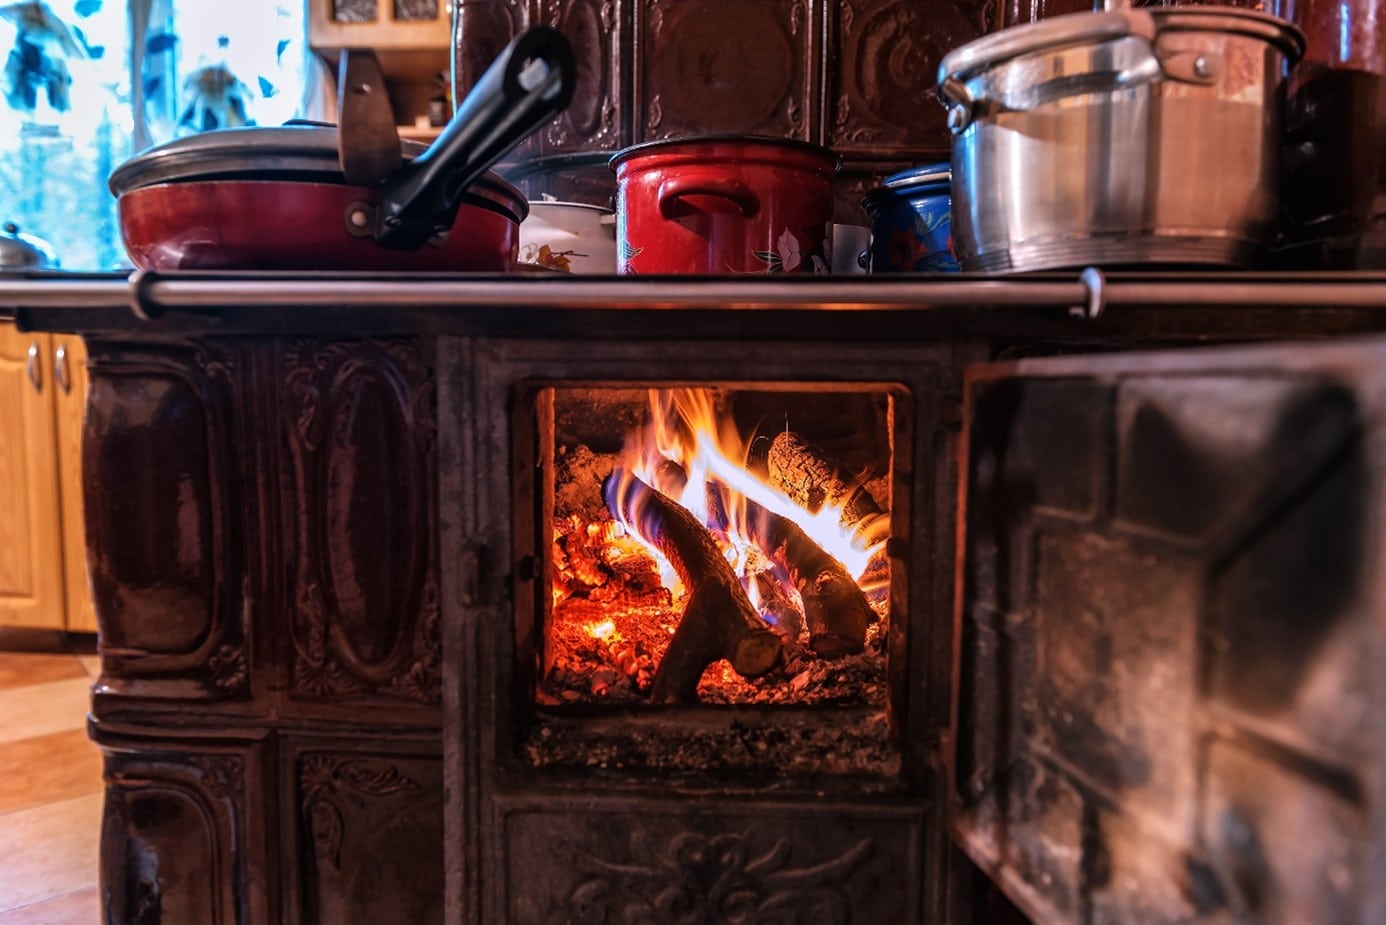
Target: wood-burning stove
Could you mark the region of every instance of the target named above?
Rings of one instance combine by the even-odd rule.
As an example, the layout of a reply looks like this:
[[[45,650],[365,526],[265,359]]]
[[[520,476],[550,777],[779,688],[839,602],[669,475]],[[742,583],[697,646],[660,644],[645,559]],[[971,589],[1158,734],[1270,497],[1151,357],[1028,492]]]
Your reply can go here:
[[[1381,342],[1308,342],[1311,337],[1382,329],[1380,279],[1194,277],[1106,280],[791,282],[492,280],[165,279],[9,283],[20,322],[89,333],[92,385],[85,427],[88,524],[104,661],[91,726],[107,762],[101,887],[110,918],[124,922],[453,921],[457,922],[1002,921],[996,882],[1037,922],[1382,920],[1379,695],[1372,666],[1381,659]],[[774,676],[655,704],[637,674],[619,697],[555,679],[557,597],[576,594],[555,551],[555,525],[597,502],[573,487],[570,453],[615,454],[665,392],[705,392],[745,444],[789,427],[861,481],[888,520],[888,592],[879,604],[881,685],[838,702],[834,687],[781,702]],[[1274,338],[1284,345],[1133,354],[1130,347]]]

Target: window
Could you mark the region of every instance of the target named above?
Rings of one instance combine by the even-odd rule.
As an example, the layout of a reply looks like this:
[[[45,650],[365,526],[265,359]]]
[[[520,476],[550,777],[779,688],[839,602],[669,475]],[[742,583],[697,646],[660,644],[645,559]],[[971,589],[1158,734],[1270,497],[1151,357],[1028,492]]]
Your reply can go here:
[[[318,114],[309,102],[320,92],[321,78],[306,48],[305,10],[301,0],[36,0],[0,4],[0,49],[6,53],[0,121],[0,218],[51,243],[65,269],[110,270],[129,266],[119,236],[115,200],[105,184],[112,169],[139,150],[193,132],[239,124],[275,125],[302,114]]]

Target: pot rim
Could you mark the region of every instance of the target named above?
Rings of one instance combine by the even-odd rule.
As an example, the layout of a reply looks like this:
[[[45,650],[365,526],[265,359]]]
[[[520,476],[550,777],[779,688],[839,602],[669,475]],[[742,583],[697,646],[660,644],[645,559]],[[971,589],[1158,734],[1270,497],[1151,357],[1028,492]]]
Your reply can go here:
[[[724,144],[747,145],[756,148],[790,150],[812,156],[826,162],[830,173],[836,174],[841,167],[841,157],[825,146],[799,139],[756,135],[745,135],[730,133],[714,133],[682,136],[643,142],[629,146],[611,155],[608,165],[613,172],[635,157],[662,152],[675,153],[676,149],[687,146],[694,149],[685,153],[692,159],[707,158],[710,153],[699,149]]]
[[[909,168],[886,177],[879,186],[868,192],[859,202],[868,213],[873,213],[888,200],[905,197],[913,193],[926,193],[930,195],[951,195],[951,163],[939,162]]]
[[[878,189],[896,191],[914,187],[947,182],[951,181],[951,164],[948,160],[909,168],[890,175],[883,180]]]
[[[532,215],[534,208],[561,207],[565,209],[574,209],[586,211],[594,211],[606,215],[613,215],[614,211],[610,208],[588,203],[549,199],[530,199],[528,203]]]
[[[302,122],[273,127],[249,126],[212,130],[163,143],[137,155],[117,166],[108,179],[108,188],[116,196],[150,186],[174,183],[249,180],[268,182],[307,182],[349,187],[339,163],[337,126],[331,124]],[[513,201],[521,220],[528,208],[522,192],[493,171],[488,171],[467,187],[473,198]],[[428,148],[422,142],[401,140],[402,163],[412,160]]]

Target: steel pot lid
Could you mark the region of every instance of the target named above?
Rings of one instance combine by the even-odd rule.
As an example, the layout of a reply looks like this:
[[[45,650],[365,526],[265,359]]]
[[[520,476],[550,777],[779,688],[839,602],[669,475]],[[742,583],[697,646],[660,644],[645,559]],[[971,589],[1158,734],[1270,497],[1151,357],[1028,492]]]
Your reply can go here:
[[[291,123],[276,127],[242,127],[212,130],[158,145],[118,166],[107,182],[116,197],[133,190],[162,183],[243,179],[300,181],[345,184],[338,153],[338,131],[335,125],[312,123]],[[523,193],[493,172],[487,172],[471,184],[468,189],[490,200],[513,201],[522,220],[525,210]],[[417,141],[401,140],[401,153],[406,162],[423,153],[428,147]]]
[[[1066,47],[1112,41],[1131,36],[1141,36],[1153,42],[1156,32],[1155,18],[1146,10],[1127,10],[1066,14],[1031,24],[1010,27],[955,48],[944,56],[939,65],[940,90],[946,92],[948,82],[964,80],[976,73],[1001,63],[1024,55]]]
[[[48,243],[37,237],[21,233],[19,228],[14,222],[6,222],[0,229],[0,271],[54,268],[60,265],[54,251]]]
[[[1261,39],[1276,45],[1294,62],[1302,55],[1305,45],[1303,34],[1293,24],[1272,15],[1238,8],[1214,6],[1151,10],[1116,9],[1100,12],[1067,14],[1036,23],[1012,27],[967,43],[947,53],[939,64],[940,93],[951,97],[950,87],[984,70],[1021,56],[1073,46],[1107,42],[1129,37],[1141,37],[1153,43],[1160,32],[1197,31],[1239,34]]]

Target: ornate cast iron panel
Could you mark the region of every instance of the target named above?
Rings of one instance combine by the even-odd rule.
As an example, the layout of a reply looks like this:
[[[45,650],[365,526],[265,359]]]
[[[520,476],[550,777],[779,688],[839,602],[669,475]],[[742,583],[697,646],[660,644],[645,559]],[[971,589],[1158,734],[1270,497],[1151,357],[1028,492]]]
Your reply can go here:
[[[345,750],[336,743],[295,742],[287,751],[285,794],[290,794],[297,813],[291,828],[297,834],[288,856],[296,859],[288,921],[329,925],[394,921],[424,924],[443,922],[443,812],[442,763],[439,755],[384,750]]]
[[[934,94],[939,61],[951,49],[986,33],[989,5],[960,0],[900,3],[895,0],[829,0],[828,53],[825,57],[825,143],[840,154],[876,161],[898,161],[902,159],[947,160],[951,146],[943,109]]]
[[[817,8],[807,0],[738,0],[719,2],[662,3],[657,0],[635,0],[635,68],[633,94],[637,138],[645,140],[706,133],[758,134],[812,140],[813,92],[820,53],[816,27]]]
[[[1379,548],[1367,525],[1381,498],[1380,394],[1383,347],[1321,347],[1020,363],[981,370],[968,383],[965,543],[956,786],[965,845],[1038,922],[1375,922],[1381,901],[1367,847],[1382,821],[1367,797],[1381,773],[1383,741],[1366,717],[1381,706],[1367,678],[1381,657]]]
[[[289,696],[298,701],[438,704],[441,684],[438,589],[434,536],[436,531],[434,394],[431,373],[417,340],[297,342],[283,353],[283,405],[285,453],[284,542],[290,569],[293,650],[289,672]]]
[[[83,432],[83,480],[92,494],[85,506],[92,591],[101,626],[104,681],[102,695],[209,700],[243,699],[250,695],[245,558],[243,543],[248,496],[242,409],[236,395],[245,385],[241,354],[231,345],[213,342],[137,349],[94,341],[89,344],[91,384]]]
[[[108,743],[98,734],[105,758],[106,796],[101,835],[102,889],[106,921],[142,925],[172,922],[194,922],[221,925],[271,922],[259,782],[262,770],[258,746],[199,748],[145,740]]]
[[[504,921],[517,925],[544,925],[551,922],[582,922],[596,925],[638,922],[865,922],[919,922],[923,861],[922,816],[903,811],[883,812],[857,806],[782,807],[689,801],[685,805],[593,803],[558,813],[553,806],[508,806],[497,829],[504,843],[498,856],[506,858]]]
[[[588,150],[613,151],[622,146],[621,122],[619,118],[622,42],[628,33],[621,17],[622,4],[615,0],[537,0],[534,12],[535,21],[555,27],[565,34],[581,52],[577,57],[578,73],[573,99],[568,108],[539,134],[539,150],[543,153],[560,153]]]
[[[532,22],[527,0],[454,0],[453,25],[453,99],[459,103],[513,37]],[[536,154],[538,140],[532,137],[521,143],[506,160],[522,160]],[[591,52],[575,47],[579,60]],[[580,85],[574,95],[584,91]]]

